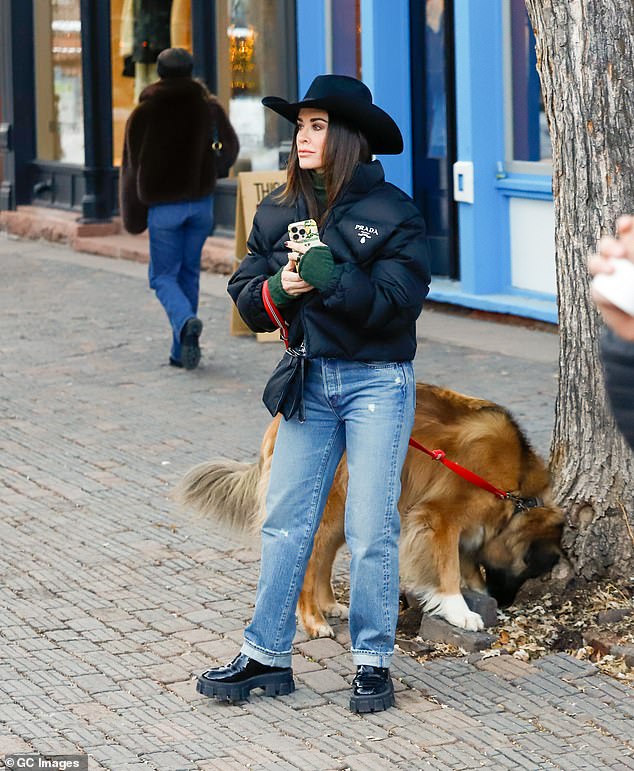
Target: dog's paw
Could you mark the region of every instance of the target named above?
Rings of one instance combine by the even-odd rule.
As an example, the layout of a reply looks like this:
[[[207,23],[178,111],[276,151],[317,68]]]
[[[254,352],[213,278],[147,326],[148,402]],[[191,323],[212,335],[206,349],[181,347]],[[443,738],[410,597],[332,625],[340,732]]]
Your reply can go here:
[[[318,624],[312,627],[312,629],[308,633],[311,638],[334,638],[335,636],[334,632],[331,626],[327,622],[323,622],[325,623]]]
[[[481,631],[484,627],[483,621],[481,617],[478,613],[471,611],[467,609],[462,616],[458,616],[454,619],[447,619],[451,624],[469,631]]]
[[[298,614],[297,618],[301,623],[307,635],[312,639],[319,638],[334,638],[335,635],[333,630],[324,617],[320,614],[312,614],[308,616]]]
[[[435,593],[426,597],[424,603],[424,608],[433,615],[438,615],[454,626],[471,631],[481,631],[484,627],[483,621],[480,615],[470,610],[461,594],[445,595]]]

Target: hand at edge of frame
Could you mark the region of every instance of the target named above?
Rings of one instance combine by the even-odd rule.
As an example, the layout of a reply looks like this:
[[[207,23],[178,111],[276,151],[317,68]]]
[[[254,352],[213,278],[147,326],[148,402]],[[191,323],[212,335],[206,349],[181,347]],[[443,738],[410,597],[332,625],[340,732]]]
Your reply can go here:
[[[617,233],[616,237],[605,236],[599,241],[599,253],[590,257],[588,267],[590,274],[594,276],[600,273],[611,274],[614,270],[612,259],[627,259],[634,263],[634,216],[626,215],[619,218],[617,222]],[[634,317],[623,311],[610,302],[592,287],[591,296],[607,326],[623,339],[634,342]]]

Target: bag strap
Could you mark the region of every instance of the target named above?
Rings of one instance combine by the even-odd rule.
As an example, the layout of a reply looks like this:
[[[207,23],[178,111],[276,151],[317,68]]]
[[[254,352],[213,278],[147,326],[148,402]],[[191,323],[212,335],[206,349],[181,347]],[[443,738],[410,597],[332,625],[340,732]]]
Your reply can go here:
[[[268,280],[264,280],[262,287],[262,298],[265,309],[270,319],[280,330],[280,336],[287,350],[289,348],[288,325],[281,313],[275,304],[271,296],[268,284]]]

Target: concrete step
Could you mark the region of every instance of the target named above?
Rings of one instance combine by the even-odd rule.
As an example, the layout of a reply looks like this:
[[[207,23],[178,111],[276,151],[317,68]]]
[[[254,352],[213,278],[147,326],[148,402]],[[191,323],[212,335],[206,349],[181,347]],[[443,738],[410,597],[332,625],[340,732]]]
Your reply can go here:
[[[131,235],[123,230],[120,218],[113,218],[112,222],[88,223],[81,222],[77,213],[36,206],[23,206],[14,211],[0,211],[0,229],[18,237],[67,244],[76,251],[145,263],[149,262],[149,243],[147,231],[139,235]],[[212,236],[207,239],[202,251],[201,262],[203,270],[226,275],[232,273],[235,253],[235,239],[219,236]]]

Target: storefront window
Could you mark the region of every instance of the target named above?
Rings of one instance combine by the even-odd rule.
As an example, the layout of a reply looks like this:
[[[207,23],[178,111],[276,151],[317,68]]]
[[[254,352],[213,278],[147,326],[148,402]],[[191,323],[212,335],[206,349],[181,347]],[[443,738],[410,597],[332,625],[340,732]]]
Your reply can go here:
[[[360,0],[333,0],[331,7],[332,53],[332,73],[346,75],[362,79],[361,58],[361,29]]]
[[[510,37],[512,112],[512,160],[519,161],[543,162],[552,160],[552,150],[542,98],[538,73],[536,67],[535,38],[526,9],[524,0],[510,0]]]
[[[170,47],[180,47],[192,51],[191,17],[191,0],[111,0],[111,38],[114,165],[120,166],[125,126],[128,116],[137,103],[141,91],[150,83],[157,80],[156,61],[160,51]]]
[[[457,277],[457,257],[455,253],[454,226],[454,207],[449,189],[451,178],[450,170],[454,154],[448,132],[451,121],[448,117],[453,98],[451,90],[452,79],[451,58],[453,52],[452,33],[453,26],[452,5],[444,0],[427,0],[411,10],[412,95],[412,145],[414,198],[426,221],[433,275]]]
[[[35,48],[37,147],[38,158],[45,161],[59,161],[76,164],[84,164],[84,142],[81,43],[80,0],[33,0],[35,35],[38,44]]]
[[[292,17],[289,0],[218,0],[216,6],[218,81],[217,95],[223,104],[228,104],[230,119],[239,137],[241,146],[240,156],[236,166],[236,170],[253,170],[277,168],[282,141],[292,138],[292,129],[290,124],[263,107],[260,100],[267,95],[277,95],[287,98],[293,97],[295,61],[295,41],[288,22]]]
[[[445,0],[426,0],[425,35],[425,78],[427,141],[427,158],[446,160],[447,152],[447,99],[445,77],[446,62],[445,41]]]

